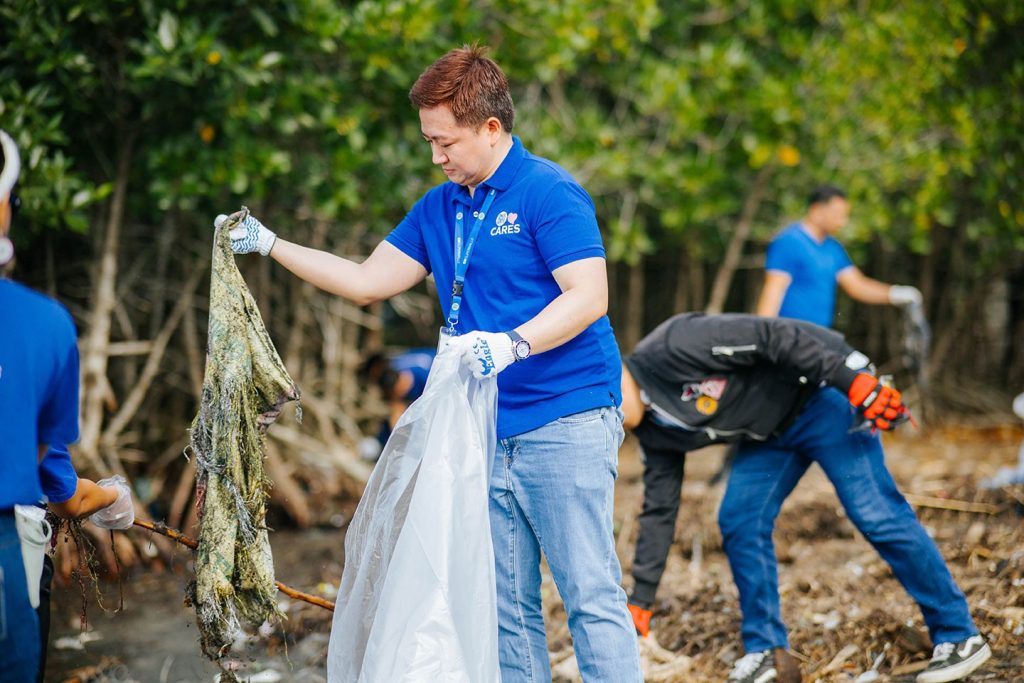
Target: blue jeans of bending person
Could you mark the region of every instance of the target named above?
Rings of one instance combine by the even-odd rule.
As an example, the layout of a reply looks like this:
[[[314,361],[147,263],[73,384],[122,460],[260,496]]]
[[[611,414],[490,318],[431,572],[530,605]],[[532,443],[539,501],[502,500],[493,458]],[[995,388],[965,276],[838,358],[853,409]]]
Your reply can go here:
[[[866,431],[849,433],[860,420],[845,398],[835,389],[825,388],[813,395],[793,424],[779,436],[764,442],[743,442],[739,448],[719,514],[724,546],[739,593],[743,616],[742,635],[747,653],[788,646],[787,633],[780,614],[776,557],[772,539],[774,523],[782,504],[811,464],[817,461],[832,484],[850,520],[890,566],[896,578],[919,605],[934,643],[964,640],[978,632],[969,614],[966,599],[954,581],[936,545],[923,528],[886,468],[879,436]]]
[[[498,441],[490,485],[490,520],[496,567],[500,665],[503,683],[552,681],[542,609],[540,561],[543,552],[565,607],[577,660],[583,681],[642,682],[636,633],[626,607],[626,595],[620,586],[621,568],[615,551],[612,518],[618,449],[623,437],[620,412],[610,406],[567,416],[524,434]]]
[[[16,528],[13,510],[1,510],[0,515],[0,683],[24,683],[36,680],[40,654],[40,638],[38,617],[30,602],[19,538]]]

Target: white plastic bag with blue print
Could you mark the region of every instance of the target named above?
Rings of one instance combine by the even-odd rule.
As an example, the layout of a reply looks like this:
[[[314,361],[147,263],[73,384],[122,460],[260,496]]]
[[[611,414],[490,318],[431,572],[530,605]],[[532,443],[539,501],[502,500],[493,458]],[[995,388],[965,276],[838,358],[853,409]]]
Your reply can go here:
[[[328,680],[332,683],[499,682],[495,573],[488,514],[488,482],[496,440],[497,380],[475,380],[452,351],[442,351],[433,363],[424,393],[400,418],[368,482],[345,538],[345,560],[328,649]]]

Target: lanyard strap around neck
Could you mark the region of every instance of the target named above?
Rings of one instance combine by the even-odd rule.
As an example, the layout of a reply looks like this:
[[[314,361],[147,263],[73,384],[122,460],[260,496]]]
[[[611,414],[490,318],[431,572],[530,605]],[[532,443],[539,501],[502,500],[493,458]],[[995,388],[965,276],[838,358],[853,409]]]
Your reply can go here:
[[[460,316],[463,288],[470,258],[483,223],[496,195],[496,190],[491,188],[486,196],[480,210],[474,213],[475,221],[464,246],[464,209],[459,208],[456,212],[454,250],[454,278],[452,286],[452,301],[447,320],[449,332],[453,335]]]

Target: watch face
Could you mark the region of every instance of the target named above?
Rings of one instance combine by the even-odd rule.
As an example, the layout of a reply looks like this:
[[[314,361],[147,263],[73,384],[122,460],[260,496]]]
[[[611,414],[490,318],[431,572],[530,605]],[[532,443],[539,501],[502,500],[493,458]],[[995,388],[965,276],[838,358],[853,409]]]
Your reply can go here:
[[[529,342],[521,339],[514,344],[514,352],[517,359],[522,360],[526,359],[530,354],[531,348]]]

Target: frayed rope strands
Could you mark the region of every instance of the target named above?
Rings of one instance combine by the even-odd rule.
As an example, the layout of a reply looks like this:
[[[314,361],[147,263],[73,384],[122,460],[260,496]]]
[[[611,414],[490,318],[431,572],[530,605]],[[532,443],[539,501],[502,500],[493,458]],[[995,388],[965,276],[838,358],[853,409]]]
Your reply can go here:
[[[277,419],[284,403],[299,399],[299,392],[287,372],[267,332],[255,302],[238,269],[231,249],[229,232],[249,214],[245,207],[222,223],[215,233],[211,274],[210,307],[206,365],[199,412],[192,423],[190,448],[197,464],[197,504],[201,526],[196,557],[196,577],[194,597],[202,649],[211,659],[220,660],[226,655],[241,621],[256,625],[283,617],[277,605],[273,564],[265,520],[268,491],[271,484],[263,466],[264,431]]]

